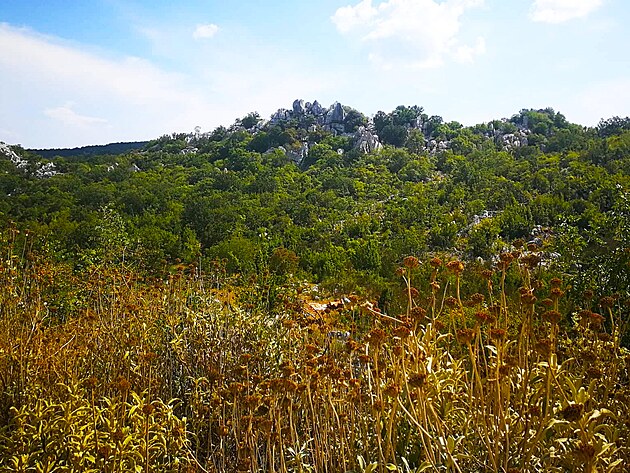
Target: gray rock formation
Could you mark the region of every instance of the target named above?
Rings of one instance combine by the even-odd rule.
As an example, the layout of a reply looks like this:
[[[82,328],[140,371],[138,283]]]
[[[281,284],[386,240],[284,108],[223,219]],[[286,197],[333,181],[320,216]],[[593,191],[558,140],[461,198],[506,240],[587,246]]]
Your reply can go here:
[[[294,116],[295,115],[303,115],[306,111],[304,100],[298,99],[297,99],[293,102],[292,107]]]
[[[317,100],[315,100],[312,104],[310,108],[308,110],[311,114],[317,117],[324,115],[324,110]]]
[[[345,111],[342,106],[339,102],[335,102],[328,111],[326,115],[326,124],[343,123],[345,116]]]
[[[364,153],[378,152],[383,147],[379,140],[377,135],[367,128],[363,126],[360,126],[354,136],[354,147]]]

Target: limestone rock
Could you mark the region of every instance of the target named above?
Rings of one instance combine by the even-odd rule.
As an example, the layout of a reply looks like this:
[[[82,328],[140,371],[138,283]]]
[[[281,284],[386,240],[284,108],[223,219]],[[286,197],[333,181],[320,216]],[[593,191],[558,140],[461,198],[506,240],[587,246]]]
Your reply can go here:
[[[316,117],[321,116],[324,114],[324,110],[317,100],[315,100],[308,109],[308,111]]]
[[[364,153],[378,152],[382,147],[377,135],[367,128],[363,126],[360,126],[354,136],[354,146],[359,150]]]
[[[339,102],[335,102],[329,110],[326,115],[326,123],[328,124],[339,123],[343,123],[345,116],[345,111],[342,106]]]
[[[295,115],[303,115],[306,111],[305,105],[304,101],[300,99],[296,99],[293,103],[292,106],[294,116]]]

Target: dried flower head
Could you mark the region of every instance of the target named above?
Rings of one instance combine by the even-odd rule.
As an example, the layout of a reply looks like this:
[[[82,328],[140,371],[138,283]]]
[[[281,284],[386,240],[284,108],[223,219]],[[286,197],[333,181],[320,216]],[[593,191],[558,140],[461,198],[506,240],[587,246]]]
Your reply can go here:
[[[408,256],[404,258],[403,263],[404,266],[409,269],[414,269],[418,267],[419,265],[419,259],[413,256]]]
[[[544,320],[553,324],[557,324],[560,320],[562,316],[562,315],[559,311],[553,310],[548,310],[541,315]]]
[[[542,300],[541,303],[544,307],[549,308],[553,306],[554,305],[554,301],[552,299],[546,298]]]
[[[456,332],[457,339],[460,343],[465,344],[470,344],[474,337],[474,330],[466,328],[463,329],[461,329]]]
[[[413,320],[418,321],[422,321],[425,317],[427,312],[424,308],[420,307],[415,307],[411,310],[410,314]]]
[[[395,383],[391,382],[393,383],[388,383],[383,390],[383,394],[388,397],[395,397],[399,395],[401,391],[401,387]]]
[[[442,266],[442,261],[441,259],[437,257],[433,257],[430,261],[430,265],[434,268],[436,268],[436,269]]]
[[[584,406],[580,403],[576,403],[574,404],[570,404],[560,411],[559,413],[562,418],[570,422],[575,422],[581,417]]]
[[[457,306],[458,302],[456,298],[451,296],[450,296],[446,298],[444,302],[446,305],[447,306],[452,308],[456,306]]]
[[[462,273],[464,269],[464,263],[458,260],[454,260],[446,264],[446,266],[448,270],[456,275],[458,275]]]
[[[425,373],[414,373],[409,376],[408,381],[407,381],[409,386],[416,388],[420,388],[425,385],[426,379],[427,377]]]
[[[497,341],[504,340],[506,337],[507,333],[505,329],[498,328],[494,328],[490,330],[489,335],[491,339]]]

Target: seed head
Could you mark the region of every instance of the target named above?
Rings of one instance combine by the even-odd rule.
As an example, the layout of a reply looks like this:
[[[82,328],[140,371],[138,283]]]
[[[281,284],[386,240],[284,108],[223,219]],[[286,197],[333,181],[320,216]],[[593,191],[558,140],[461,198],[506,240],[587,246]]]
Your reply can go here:
[[[409,269],[414,269],[418,267],[419,265],[419,259],[413,256],[408,256],[404,258],[403,263],[404,266]]]

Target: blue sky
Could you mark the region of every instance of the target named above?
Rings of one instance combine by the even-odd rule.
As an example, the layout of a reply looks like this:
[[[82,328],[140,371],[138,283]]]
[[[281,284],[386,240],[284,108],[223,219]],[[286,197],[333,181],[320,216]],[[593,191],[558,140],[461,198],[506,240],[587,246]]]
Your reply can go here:
[[[593,126],[602,118],[630,115],[630,2],[624,0],[389,0],[248,1],[200,0],[175,2],[162,0],[1,0],[0,9],[0,141],[31,147],[70,147],[119,141],[152,139],[166,133],[191,131],[198,125],[206,132],[255,110],[266,118],[279,107],[289,108],[295,97],[328,105],[338,100],[371,116],[379,110],[389,112],[398,105],[421,105],[429,113],[468,125],[510,116],[523,108],[553,107],[573,122]]]

